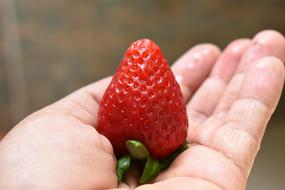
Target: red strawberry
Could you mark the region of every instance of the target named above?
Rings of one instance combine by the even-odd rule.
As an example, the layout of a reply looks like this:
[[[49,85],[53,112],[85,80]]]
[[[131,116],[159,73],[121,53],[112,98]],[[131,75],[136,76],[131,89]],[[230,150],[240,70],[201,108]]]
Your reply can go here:
[[[159,47],[152,41],[147,39],[143,39],[135,42],[128,48],[114,76],[103,97],[100,107],[98,119],[98,125],[97,130],[109,139],[113,146],[114,150],[117,155],[123,155],[127,153],[125,145],[126,141],[132,139],[142,142],[147,148],[151,157],[161,159],[169,155],[184,143],[187,134],[188,122],[182,94],[171,70]]]

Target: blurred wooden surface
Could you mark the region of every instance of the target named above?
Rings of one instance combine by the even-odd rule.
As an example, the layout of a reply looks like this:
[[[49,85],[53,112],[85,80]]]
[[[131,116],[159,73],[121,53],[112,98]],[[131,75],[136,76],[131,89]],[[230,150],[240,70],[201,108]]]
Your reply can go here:
[[[5,133],[0,131],[0,142],[2,140],[5,135]]]
[[[204,42],[211,42],[223,47],[231,40],[242,37],[251,37],[260,30],[270,28],[278,30],[284,34],[285,30],[284,20],[285,16],[285,0],[257,1],[228,1],[224,0],[214,1],[201,0],[197,1],[180,0],[176,1],[169,0],[147,1],[140,0],[136,1],[127,0],[109,1],[98,0],[94,1],[89,0],[75,1],[64,0],[58,1],[54,0],[48,1],[27,0],[23,1],[17,0],[2,0],[1,8],[0,33],[0,130],[7,131],[16,123],[28,114],[42,107],[55,101],[82,86],[113,73],[123,53],[131,42],[140,38],[151,38],[159,44],[170,63],[174,62],[177,58],[193,45]],[[274,120],[280,120],[285,108],[280,107]],[[14,63],[18,62],[15,67],[11,68]],[[284,98],[282,98],[282,106],[284,107]]]

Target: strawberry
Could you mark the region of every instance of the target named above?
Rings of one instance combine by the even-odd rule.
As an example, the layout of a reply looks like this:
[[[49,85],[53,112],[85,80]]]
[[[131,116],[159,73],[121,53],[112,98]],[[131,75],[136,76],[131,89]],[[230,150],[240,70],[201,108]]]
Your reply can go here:
[[[125,144],[129,140],[136,140],[142,143],[146,148],[152,158],[158,159],[162,159],[168,156],[181,146],[184,142],[187,134],[188,122],[187,116],[182,94],[179,86],[170,68],[159,47],[152,41],[147,39],[143,39],[135,42],[128,48],[111,82],[106,91],[100,104],[97,130],[109,139],[117,156],[127,155],[128,151]]]

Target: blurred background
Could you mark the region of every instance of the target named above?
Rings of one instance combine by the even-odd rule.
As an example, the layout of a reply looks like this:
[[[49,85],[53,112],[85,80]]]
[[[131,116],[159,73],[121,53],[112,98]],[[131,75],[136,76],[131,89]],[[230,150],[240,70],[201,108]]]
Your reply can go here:
[[[31,0],[0,0],[0,136],[5,134],[20,120],[32,112],[63,97],[76,89],[113,73],[123,53],[130,43],[141,38],[151,38],[159,44],[170,63],[174,62],[178,57],[195,44],[205,42],[215,43],[222,48],[231,40],[242,37],[251,37],[260,30],[267,29],[276,29],[285,35],[285,0],[273,0],[263,1],[255,0],[249,1],[241,0],[237,1],[219,0],[214,1],[204,0],[156,0],[80,0],[51,0],[47,1]],[[285,130],[284,126],[285,98],[283,97],[277,111],[270,123],[262,146],[249,181],[248,189],[284,189],[285,185]]]

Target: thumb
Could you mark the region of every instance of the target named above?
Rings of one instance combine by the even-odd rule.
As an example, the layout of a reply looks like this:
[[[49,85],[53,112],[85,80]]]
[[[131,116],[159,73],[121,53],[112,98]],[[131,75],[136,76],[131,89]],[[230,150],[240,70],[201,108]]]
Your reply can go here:
[[[89,121],[96,123],[96,118],[98,105],[92,97],[87,98],[88,95],[82,91],[90,91],[91,87],[94,88],[101,83],[96,83],[91,86],[86,87],[55,103],[33,114],[22,121],[13,129],[8,134],[0,143],[0,189],[84,189],[104,189],[117,187],[117,180],[115,170],[116,162],[111,145],[107,139],[98,133]]]

